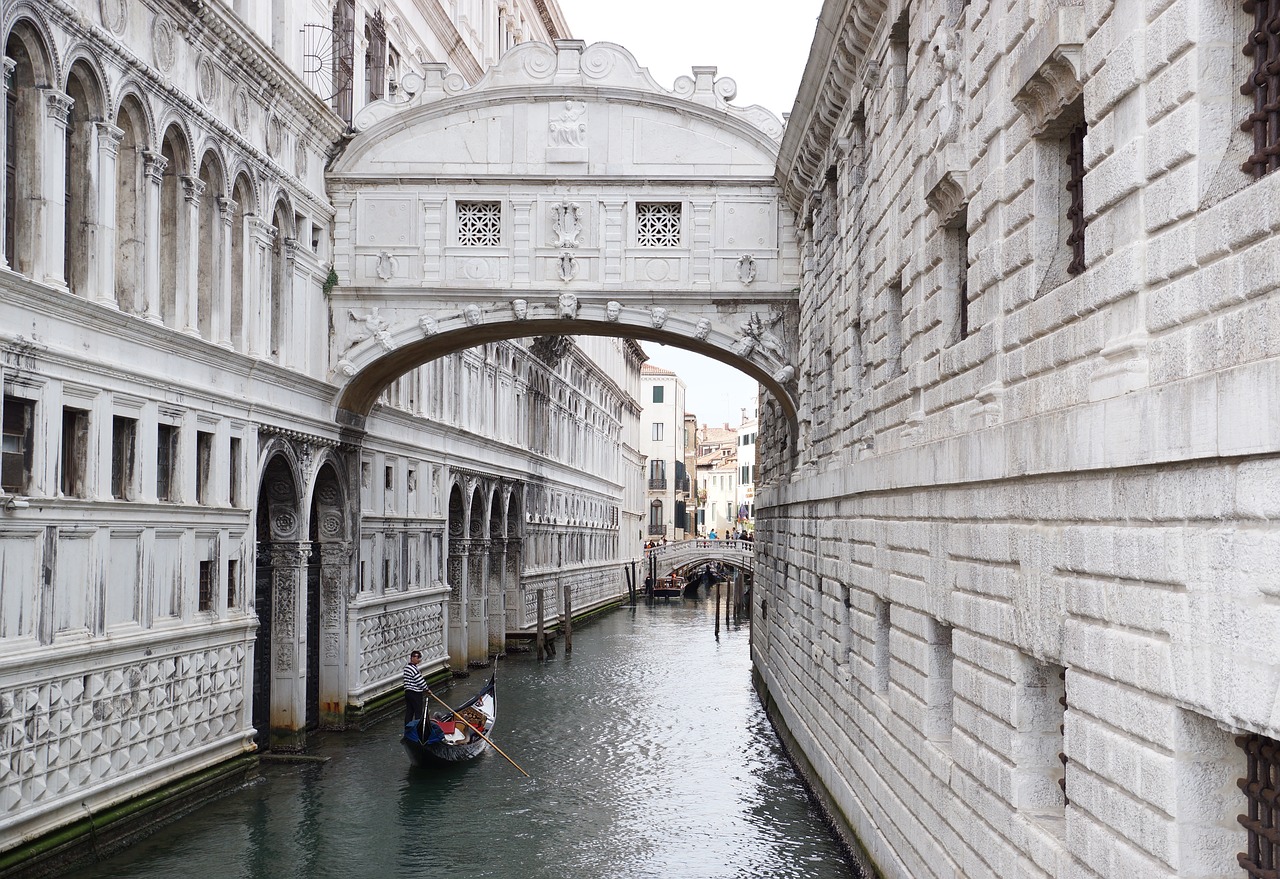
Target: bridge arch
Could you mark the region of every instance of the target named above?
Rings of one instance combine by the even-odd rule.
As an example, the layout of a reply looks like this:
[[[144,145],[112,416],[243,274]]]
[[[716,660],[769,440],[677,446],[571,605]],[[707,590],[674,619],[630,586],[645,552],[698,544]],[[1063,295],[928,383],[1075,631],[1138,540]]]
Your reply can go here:
[[[796,424],[799,259],[795,220],[773,177],[783,126],[767,109],[732,105],[736,85],[710,67],[698,67],[665,90],[620,45],[571,41],[518,45],[472,87],[440,65],[428,65],[424,76],[407,76],[397,100],[374,102],[355,119],[356,135],[326,173],[336,206],[334,268],[337,280],[330,293],[335,414],[340,422],[360,427],[385,385],[425,362],[453,352],[506,339],[600,335],[646,340],[688,349],[731,365],[763,384],[787,422]]]

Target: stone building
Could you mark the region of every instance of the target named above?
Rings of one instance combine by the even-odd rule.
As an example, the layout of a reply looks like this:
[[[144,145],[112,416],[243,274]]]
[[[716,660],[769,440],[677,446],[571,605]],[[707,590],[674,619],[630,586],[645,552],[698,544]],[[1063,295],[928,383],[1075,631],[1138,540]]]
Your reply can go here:
[[[514,47],[570,36],[554,0],[417,4],[59,0],[7,0],[0,7],[5,69],[0,312],[3,448],[0,495],[0,850],[182,777],[224,766],[259,747],[301,748],[311,727],[340,727],[398,688],[404,656],[417,646],[429,672],[487,662],[505,638],[533,628],[533,589],[547,587],[552,618],[567,587],[582,611],[624,593],[623,564],[638,558],[642,494],[638,446],[640,349],[627,339],[552,335],[492,340],[425,358],[377,382],[360,423],[334,417],[341,343],[386,339],[387,323],[359,293],[398,262],[374,252],[369,279],[355,273],[334,232],[351,226],[325,170],[350,140],[352,119],[370,106],[399,99],[442,63],[463,88]]]
[[[686,384],[676,373],[646,362],[642,367],[642,450],[646,457],[648,475],[646,505],[648,512],[646,535],[649,540],[682,540],[692,524],[688,519],[687,511],[691,495],[685,457]]]
[[[824,5],[807,71],[779,153],[778,180],[802,227],[799,430],[793,447],[768,405],[762,415],[753,650],[761,687],[817,785],[879,875],[896,879],[939,877],[1263,877],[1276,870],[1274,783],[1280,727],[1275,708],[1280,656],[1268,633],[1276,614],[1280,427],[1273,408],[1280,381],[1277,100],[1275,2],[1048,2],[1044,0],[831,0]]]

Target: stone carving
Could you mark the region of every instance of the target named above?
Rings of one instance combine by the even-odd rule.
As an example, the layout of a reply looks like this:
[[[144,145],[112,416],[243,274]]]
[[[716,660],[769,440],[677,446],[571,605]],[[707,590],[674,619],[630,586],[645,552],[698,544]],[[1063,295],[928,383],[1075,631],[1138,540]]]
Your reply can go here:
[[[748,357],[757,347],[776,359],[785,363],[787,358],[781,342],[768,328],[780,321],[781,315],[770,312],[767,319],[761,317],[759,313],[753,312],[743,326],[743,335],[734,350],[740,357]]]
[[[527,319],[528,313],[528,303],[526,299],[519,298],[512,301],[512,309],[516,320],[522,321]]]
[[[549,127],[549,142],[551,146],[574,147],[586,147],[587,124],[582,118],[586,112],[586,104],[566,99],[557,115],[554,110]]]
[[[794,380],[796,373],[794,366],[787,364],[774,373],[773,377],[776,382],[781,385],[786,385]]]
[[[45,94],[46,102],[46,112],[49,117],[62,124],[66,125],[74,102],[70,96],[60,92],[51,91]]]
[[[423,315],[418,322],[423,335],[428,337],[434,335],[438,332],[438,323],[434,317],[427,315]]]
[[[662,328],[667,320],[668,310],[662,307],[655,306],[650,308],[652,326],[657,329]]]
[[[954,141],[959,126],[960,102],[963,92],[961,58],[955,33],[945,28],[940,28],[931,48],[930,56],[938,68],[939,81],[938,92],[938,146]]]
[[[745,285],[749,285],[757,278],[757,267],[753,256],[749,254],[745,254],[740,257],[737,266],[737,270],[739,281]]]
[[[294,155],[295,174],[299,177],[303,176],[307,173],[308,167],[308,153],[304,142],[300,137],[295,144]]]
[[[173,24],[167,17],[157,16],[154,23],[152,37],[155,62],[158,69],[167,72],[173,67],[176,59],[176,51],[177,35]]]
[[[384,250],[378,253],[376,265],[376,273],[379,278],[384,281],[388,281],[395,275],[397,267],[397,262],[389,252]]]
[[[278,159],[283,146],[284,138],[283,124],[278,116],[273,115],[269,120],[267,124],[267,136],[266,140],[267,150],[272,157]]]
[[[555,368],[572,347],[572,341],[569,337],[557,335],[555,336],[543,336],[535,338],[530,348],[531,353],[549,366]]]
[[[611,300],[606,303],[606,319],[611,322],[618,322],[622,306],[618,301]]]
[[[100,0],[100,12],[103,25],[110,32],[117,35],[123,34],[127,26],[128,20],[128,9],[127,0]]]
[[[356,367],[351,361],[344,358],[339,360],[337,364],[337,369],[339,373],[345,376],[350,377],[354,376],[358,371]]]
[[[240,87],[232,97],[232,123],[237,132],[244,134],[248,132],[250,111],[248,95],[244,89]]]
[[[480,309],[476,304],[469,304],[464,310],[464,317],[468,325],[475,326],[481,323],[482,317]]]
[[[552,229],[556,236],[555,246],[561,248],[575,248],[579,246],[582,229],[580,206],[577,202],[563,202],[552,205],[553,222]]]
[[[579,265],[575,257],[571,253],[563,252],[558,260],[557,269],[558,275],[562,281],[567,283],[572,280],[577,276],[579,269]]]
[[[197,94],[201,101],[207,105],[214,104],[220,92],[220,81],[217,68],[208,54],[201,57],[197,65]]]
[[[558,314],[561,319],[577,319],[578,304],[577,297],[571,293],[562,293],[558,298]]]
[[[373,307],[368,315],[361,316],[350,310],[349,314],[352,320],[365,324],[368,332],[358,334],[352,337],[352,346],[371,338],[375,339],[385,350],[390,350],[394,347],[394,343],[389,332],[390,324],[379,315],[379,308]]]
[[[707,340],[711,327],[711,321],[707,318],[701,318],[697,323],[694,332],[694,337],[700,340]]]

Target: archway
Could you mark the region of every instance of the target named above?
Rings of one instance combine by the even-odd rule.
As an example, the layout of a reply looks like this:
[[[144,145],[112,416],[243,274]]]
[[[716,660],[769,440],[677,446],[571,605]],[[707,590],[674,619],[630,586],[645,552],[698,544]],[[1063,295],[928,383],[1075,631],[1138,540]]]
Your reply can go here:
[[[486,619],[487,641],[486,656],[499,656],[505,654],[505,585],[506,567],[505,562],[506,542],[504,538],[504,524],[502,508],[502,488],[495,488],[491,495],[489,515],[489,532],[488,573],[486,580]]]
[[[489,560],[486,545],[485,515],[487,507],[480,484],[476,484],[473,488],[468,506],[468,531],[467,574],[465,578],[464,601],[467,653],[467,667],[487,664],[489,644],[486,613],[487,599],[486,583]]]
[[[466,650],[463,587],[465,550],[464,545],[466,529],[466,513],[461,487],[455,482],[450,489],[447,520],[448,544],[446,570],[446,581],[449,588],[447,648],[451,667],[460,670],[466,667]]]
[[[332,461],[326,461],[317,472],[311,499],[309,522],[310,557],[307,572],[306,607],[306,728],[341,728],[345,706],[343,671],[345,636],[346,602],[351,581],[352,546],[343,479]]]

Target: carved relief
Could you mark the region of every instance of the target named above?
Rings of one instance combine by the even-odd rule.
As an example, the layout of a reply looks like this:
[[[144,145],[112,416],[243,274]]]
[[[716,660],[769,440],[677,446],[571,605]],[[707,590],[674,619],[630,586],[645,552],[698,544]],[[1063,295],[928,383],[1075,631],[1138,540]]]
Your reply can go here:
[[[611,300],[606,303],[606,319],[611,322],[618,322],[622,306],[618,301]]]
[[[567,283],[575,278],[579,271],[579,265],[577,259],[570,253],[566,252],[561,254],[557,262],[557,274],[562,281]]]
[[[512,308],[515,319],[522,321],[527,319],[528,305],[527,299],[518,298],[512,301]]]
[[[248,133],[250,109],[248,95],[244,89],[240,87],[232,97],[232,123],[237,132],[244,134]]]
[[[653,327],[659,329],[663,327],[666,321],[668,314],[667,309],[659,306],[650,307],[651,321]]]
[[[216,101],[220,92],[220,80],[216,66],[208,55],[202,55],[197,65],[197,95],[204,104],[211,105]]]
[[[384,281],[388,281],[395,276],[398,267],[397,260],[387,251],[380,251],[377,256],[375,270],[378,277]]]
[[[938,146],[954,141],[959,127],[960,103],[963,93],[961,59],[956,35],[945,28],[940,28],[931,49],[930,56],[938,70]]]
[[[550,146],[569,147],[586,147],[587,124],[584,118],[587,108],[585,103],[567,100],[557,110],[553,109],[551,122],[549,126],[549,142]]]
[[[308,153],[304,142],[299,138],[295,145],[294,156],[295,174],[300,177],[304,176],[307,172],[308,168]]]
[[[128,20],[128,9],[127,0],[100,0],[100,12],[103,25],[110,32],[117,35],[123,34],[127,26]]]
[[[694,337],[700,340],[707,340],[711,327],[711,322],[708,318],[703,318],[698,321],[694,331]]]
[[[576,248],[581,245],[580,239],[582,228],[580,204],[574,202],[562,202],[552,206],[553,223],[552,229],[556,237],[554,245],[559,248]]]
[[[418,322],[420,328],[424,336],[434,336],[438,331],[438,322],[434,317],[427,315],[423,315]]]
[[[468,325],[474,326],[480,324],[482,320],[481,311],[477,305],[471,304],[464,309],[464,317]]]
[[[357,334],[351,337],[352,346],[372,338],[376,340],[384,349],[389,350],[394,346],[389,330],[390,324],[379,315],[379,308],[373,307],[368,315],[358,315],[353,311],[349,310],[350,319],[365,324],[367,332]]]
[[[283,146],[284,138],[284,132],[282,123],[278,116],[272,115],[267,124],[267,133],[266,144],[268,153],[274,158],[278,159]]]
[[[781,341],[768,329],[779,321],[781,316],[770,311],[768,318],[761,318],[760,313],[753,312],[743,326],[743,334],[734,350],[739,356],[746,357],[758,348],[780,361],[786,362],[787,358]]]
[[[153,26],[152,38],[155,63],[157,68],[166,72],[172,68],[176,59],[177,34],[173,24],[167,17],[157,16]]]
[[[558,298],[558,314],[561,319],[577,319],[578,304],[577,297],[571,293],[561,293]]]
[[[340,359],[337,364],[337,371],[341,374],[347,377],[353,377],[358,371],[354,364],[350,361],[346,359]]]
[[[757,267],[753,256],[749,254],[745,254],[738,259],[737,270],[739,281],[745,285],[749,285],[757,278]]]

